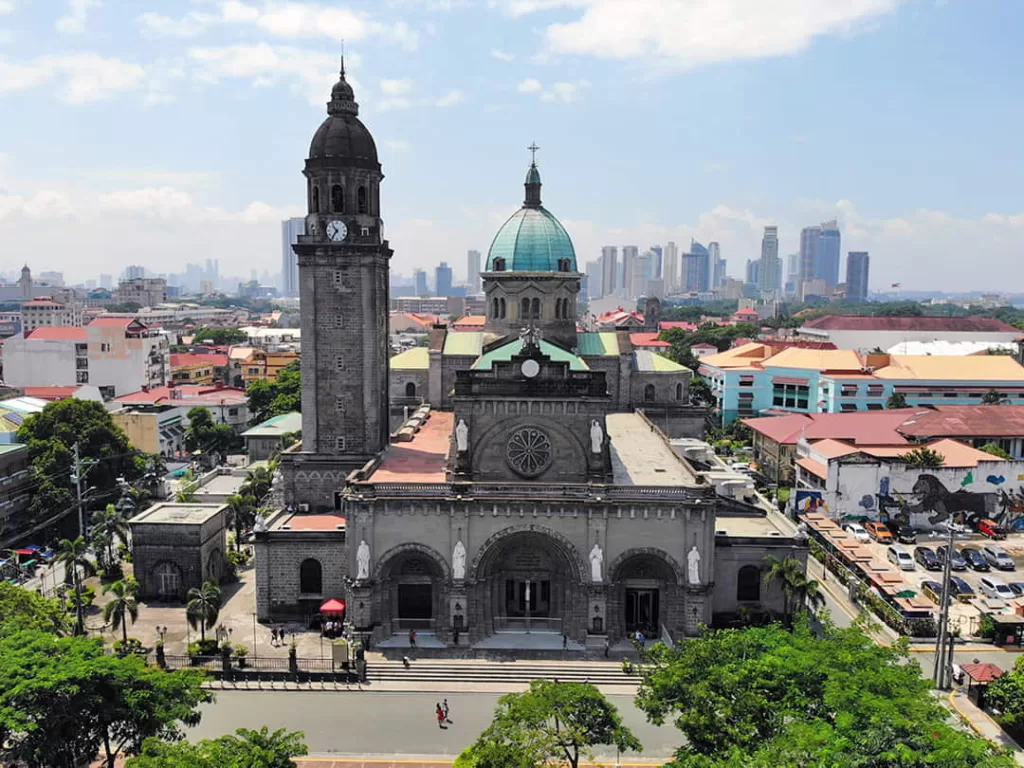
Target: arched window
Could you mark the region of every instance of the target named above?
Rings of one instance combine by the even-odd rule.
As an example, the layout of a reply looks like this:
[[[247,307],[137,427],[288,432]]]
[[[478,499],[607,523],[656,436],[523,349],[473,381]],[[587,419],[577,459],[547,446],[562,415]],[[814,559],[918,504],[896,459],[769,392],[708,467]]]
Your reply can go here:
[[[365,186],[360,186],[357,191],[357,212],[363,214],[367,213],[367,190]]]
[[[493,271],[505,271],[505,259],[502,257],[498,257],[493,260]]]
[[[300,593],[305,594],[320,594],[322,591],[322,567],[319,561],[313,558],[309,558],[301,562],[300,569]]]
[[[505,298],[500,298],[499,302],[500,318],[506,318],[506,302]]]
[[[684,387],[682,382],[676,383],[676,400],[678,401],[684,399]]]
[[[526,320],[530,318],[530,300],[527,298],[523,298],[521,304],[521,319]]]
[[[754,602],[760,600],[761,575],[758,567],[753,565],[746,565],[739,569],[737,577],[737,600],[743,602]]]
[[[331,206],[332,212],[339,213],[344,213],[344,191],[342,185],[336,184],[331,187]]]
[[[405,389],[405,396],[411,398],[416,396],[416,386],[414,382],[407,382]]]
[[[555,318],[558,319],[562,317],[562,298],[556,298],[555,311]]]
[[[531,315],[533,319],[540,319],[540,303],[538,298],[532,298],[532,306]]]
[[[570,272],[570,259],[560,259],[558,263],[558,271],[563,272]]]
[[[655,399],[655,386],[652,384],[646,384],[644,388],[644,396],[643,398],[645,402],[653,402]]]
[[[495,319],[499,317],[499,303],[498,298],[492,298],[492,308],[491,317]]]
[[[571,319],[570,307],[570,303],[568,298],[563,300],[563,319]]]
[[[317,185],[313,185],[312,189],[311,202],[311,209],[313,213],[320,213],[319,188]]]

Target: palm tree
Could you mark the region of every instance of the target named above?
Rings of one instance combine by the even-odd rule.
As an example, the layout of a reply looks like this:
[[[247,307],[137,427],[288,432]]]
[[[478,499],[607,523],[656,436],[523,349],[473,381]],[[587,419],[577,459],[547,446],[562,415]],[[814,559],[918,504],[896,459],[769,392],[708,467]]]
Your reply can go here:
[[[187,600],[186,613],[189,624],[194,629],[198,628],[201,633],[201,641],[205,642],[205,629],[213,627],[218,618],[221,605],[221,591],[216,581],[210,580],[205,581],[201,588],[192,587],[187,594]]]
[[[70,571],[72,577],[75,594],[76,624],[76,634],[84,634],[84,624],[82,594],[82,575],[89,576],[95,572],[95,568],[87,553],[88,548],[84,537],[80,536],[73,540],[65,539],[60,542],[56,560],[64,565],[66,574]]]
[[[115,538],[127,547],[129,528],[127,519],[123,512],[113,504],[108,504],[105,509],[94,513],[94,531],[103,537],[107,553],[107,563],[112,566],[115,560],[113,546]]]
[[[123,642],[127,643],[127,626],[129,619],[133,625],[138,617],[138,605],[135,597],[139,587],[138,582],[133,579],[115,581],[105,587],[104,593],[113,593],[113,599],[104,606],[103,612],[104,620],[112,623],[113,629],[122,628]]]
[[[809,579],[802,575],[794,586],[794,605],[797,611],[809,610],[813,614],[825,607],[825,597],[821,585],[817,580]]]
[[[767,567],[764,578],[766,585],[778,583],[782,589],[784,601],[783,608],[784,617],[788,623],[792,615],[793,599],[802,580],[806,580],[804,573],[804,567],[799,560],[789,557],[781,559],[768,555],[765,559]]]
[[[196,500],[196,491],[197,485],[194,481],[182,487],[175,496],[175,503],[194,503]]]
[[[252,496],[239,493],[231,496],[226,500],[235,534],[235,547],[236,551],[240,549],[240,542],[243,528],[246,524],[251,525],[255,517],[256,499]]]
[[[264,466],[259,466],[247,472],[245,481],[240,490],[241,494],[253,496],[258,503],[270,492],[272,485],[275,466],[274,467],[269,464]]]

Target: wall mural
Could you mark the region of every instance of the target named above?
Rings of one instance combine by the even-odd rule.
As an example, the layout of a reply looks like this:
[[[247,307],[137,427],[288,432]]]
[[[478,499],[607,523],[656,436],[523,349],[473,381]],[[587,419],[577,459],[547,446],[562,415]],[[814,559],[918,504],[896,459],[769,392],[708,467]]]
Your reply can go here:
[[[857,504],[868,514],[876,507],[879,516],[914,525],[922,525],[921,516],[926,516],[928,526],[935,527],[949,521],[971,527],[983,518],[990,518],[1010,530],[1024,530],[1024,488],[1009,492],[997,488],[1005,482],[1005,477],[989,475],[984,481],[995,488],[995,492],[978,492],[965,490],[965,487],[974,483],[973,473],[968,473],[957,490],[951,492],[936,475],[924,473],[919,475],[907,497],[890,488],[890,477],[881,477],[877,497],[863,496]]]

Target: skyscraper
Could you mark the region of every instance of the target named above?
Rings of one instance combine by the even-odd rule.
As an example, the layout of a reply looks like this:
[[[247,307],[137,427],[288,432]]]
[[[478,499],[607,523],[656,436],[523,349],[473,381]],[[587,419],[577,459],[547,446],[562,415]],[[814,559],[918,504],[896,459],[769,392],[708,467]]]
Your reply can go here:
[[[692,240],[689,253],[684,255],[682,261],[682,287],[684,292],[707,292],[709,284],[709,275],[710,255],[708,249],[701,244]]]
[[[755,286],[759,285],[761,263],[759,258],[755,260],[747,259],[745,281],[746,284]]]
[[[671,241],[666,244],[664,251],[663,266],[663,271],[664,285],[666,293],[670,295],[674,293],[678,290],[679,282],[679,258],[677,245]]]
[[[628,263],[631,268],[630,281],[629,279],[630,293],[625,297],[628,299],[634,299],[646,295],[647,291],[647,283],[650,278],[649,270],[652,254],[649,252],[641,256],[634,255]]]
[[[620,294],[623,298],[630,299],[635,298],[642,289],[642,286],[634,286],[633,282],[634,268],[634,263],[638,257],[638,246],[623,246],[622,253],[623,257],[622,261],[623,267],[623,283],[621,287]]]
[[[788,254],[786,262],[786,274],[783,287],[786,294],[793,297],[798,292],[800,281],[800,255],[798,254]]]
[[[441,262],[435,270],[435,292],[438,297],[446,297],[452,295],[453,275],[452,269],[448,266],[447,262]]]
[[[648,270],[651,278],[659,278],[663,276],[663,248],[659,245],[654,245],[649,248],[649,252],[653,253],[654,257],[652,260]]]
[[[846,284],[847,288],[846,295],[848,301],[857,302],[862,302],[866,300],[868,292],[869,274],[869,265],[870,261],[868,252],[849,252],[846,265]]]
[[[617,277],[618,268],[617,247],[613,246],[602,247],[601,264],[602,277],[601,286],[601,296],[613,295],[618,288]]]
[[[816,279],[818,271],[818,243],[822,230],[820,226],[812,226],[802,229],[801,234],[799,258],[799,274],[798,285],[804,281]]]
[[[414,269],[413,274],[414,292],[416,296],[421,297],[429,296],[429,291],[426,272],[421,269]]]
[[[475,294],[481,292],[482,286],[482,280],[480,276],[481,268],[481,255],[479,251],[475,250],[467,250],[467,284],[469,287],[469,292]]]
[[[720,252],[720,244],[716,241],[710,241],[707,248],[709,255],[711,275],[711,283],[710,288],[713,290],[719,288],[724,282],[726,275],[725,271],[726,263],[721,257]]]
[[[281,284],[282,294],[287,297],[295,297],[299,295],[299,277],[297,256],[292,246],[298,242],[298,237],[305,234],[306,218],[291,218],[283,221],[281,225],[282,239]],[[210,267],[208,259],[208,273]]]
[[[778,256],[778,227],[774,226],[764,226],[758,281],[759,289],[764,297],[778,292],[781,274],[781,263]]]
[[[585,268],[586,279],[585,282],[585,297],[589,299],[603,296],[602,289],[602,259],[597,259],[586,263]]]
[[[828,289],[834,288],[839,281],[841,252],[840,247],[840,233],[836,219],[821,223],[821,232],[818,242],[816,277],[824,280]]]
[[[144,278],[146,275],[146,270],[144,267],[137,265],[130,265],[125,268],[124,275],[124,279],[130,281],[135,279]]]

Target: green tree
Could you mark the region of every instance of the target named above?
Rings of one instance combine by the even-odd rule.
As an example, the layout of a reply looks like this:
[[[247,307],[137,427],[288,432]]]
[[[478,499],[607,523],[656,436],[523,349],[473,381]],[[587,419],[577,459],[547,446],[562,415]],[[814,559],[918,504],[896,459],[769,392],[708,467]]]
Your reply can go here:
[[[276,462],[257,466],[247,471],[245,480],[239,491],[244,495],[252,497],[258,506],[270,491],[272,487],[274,473],[276,469]]]
[[[1018,656],[1013,669],[994,680],[988,685],[985,695],[986,704],[988,708],[998,711],[998,719],[1004,725],[1017,728],[1024,726],[1024,656]]]
[[[0,639],[0,763],[67,768],[89,764],[102,752],[105,765],[113,768],[117,753],[137,754],[145,739],[154,736],[173,740],[181,737],[181,725],[193,726],[199,722],[198,704],[212,700],[212,695],[202,688],[203,672],[196,670],[165,672],[133,654],[123,658],[104,653],[102,641],[76,637],[60,638],[40,631],[23,631]]]
[[[921,446],[911,450],[902,456],[902,459],[908,467],[919,468],[934,468],[943,466],[945,462],[944,457],[937,452],[925,446]]]
[[[248,338],[245,332],[237,328],[200,328],[193,336],[193,344],[210,343],[217,345],[228,345],[241,344],[247,341]]]
[[[301,374],[298,362],[293,362],[279,371],[275,381],[263,379],[250,382],[247,388],[252,423],[257,424],[277,415],[301,411]]]
[[[57,600],[44,597],[36,593],[5,581],[0,581],[0,637],[24,630],[35,630],[58,634],[64,634],[68,630],[66,613]]]
[[[997,457],[1008,461],[1013,460],[1013,456],[1009,453],[994,443],[988,443],[982,446],[981,446],[979,450],[988,453]]]
[[[255,521],[255,516],[257,505],[255,497],[247,494],[238,493],[227,498],[226,502],[228,506],[230,521],[235,533],[235,550],[240,549],[241,536],[244,528],[252,525]]]
[[[138,619],[138,604],[136,598],[138,591],[138,583],[133,579],[115,581],[105,587],[104,592],[113,594],[113,598],[104,605],[103,612],[104,620],[112,624],[113,630],[122,629],[122,639],[127,643],[127,628],[129,619],[133,625]]]
[[[56,557],[57,562],[62,563],[65,569],[65,574],[70,574],[75,594],[75,601],[76,621],[75,628],[76,634],[82,634],[84,630],[83,604],[82,599],[83,576],[90,576],[96,571],[93,561],[87,556],[88,546],[84,538],[80,536],[73,540],[65,539],[60,542]]]
[[[49,403],[42,411],[27,418],[17,433],[18,442],[27,444],[34,476],[38,484],[30,503],[30,515],[35,519],[45,519],[58,513],[71,510],[75,498],[73,480],[73,446],[78,442],[83,463],[89,467],[84,483],[96,489],[96,495],[101,496],[117,487],[119,476],[131,482],[143,473],[146,462],[130,445],[125,433],[114,424],[102,403],[72,399]]]
[[[109,504],[102,510],[98,510],[92,514],[94,545],[98,535],[105,544],[106,560],[107,567],[113,565],[116,559],[114,545],[115,541],[119,541],[127,547],[129,539],[129,532],[128,519],[123,512],[113,504]]]
[[[886,647],[878,646],[857,627],[838,628],[826,621],[820,631],[813,631],[806,619],[800,619],[791,632],[777,625],[736,630],[712,630],[672,647],[654,646],[642,668],[637,704],[656,725],[671,721],[681,732],[685,744],[678,749],[671,768],[853,768],[857,766],[916,768],[1007,768],[1015,764],[1005,751],[949,723],[949,713],[933,695],[916,661],[911,659],[905,641]]]
[[[902,409],[908,407],[905,395],[902,393],[894,393],[887,399],[886,406],[889,409]]]
[[[222,599],[221,591],[217,583],[213,579],[205,581],[201,588],[192,587],[188,592],[187,597],[186,614],[188,622],[193,629],[199,629],[201,633],[201,641],[205,641],[205,629],[213,627],[218,618]]]
[[[1009,403],[1009,400],[1001,393],[994,389],[991,389],[983,395],[980,402],[985,405],[1000,405]]]
[[[216,452],[222,454],[238,449],[241,445],[241,439],[229,424],[219,424],[214,422],[210,411],[207,407],[197,406],[190,409],[187,413],[189,424],[185,434],[185,440],[186,448],[190,451],[201,451],[205,453]]]
[[[559,683],[538,679],[532,681],[529,690],[523,693],[507,694],[500,699],[491,725],[481,733],[476,742],[462,753],[455,764],[461,768],[525,768],[529,766],[568,766],[578,768],[581,757],[593,760],[591,748],[597,745],[611,745],[622,751],[640,751],[641,744],[623,723],[617,709],[592,685],[584,683]]]
[[[265,726],[258,731],[239,729],[232,735],[226,735],[213,740],[204,740],[196,744],[185,742],[168,742],[154,738],[146,741],[140,756],[128,759],[125,768],[290,768],[296,765],[292,758],[308,754],[303,732],[291,732],[281,729],[272,732]]]

